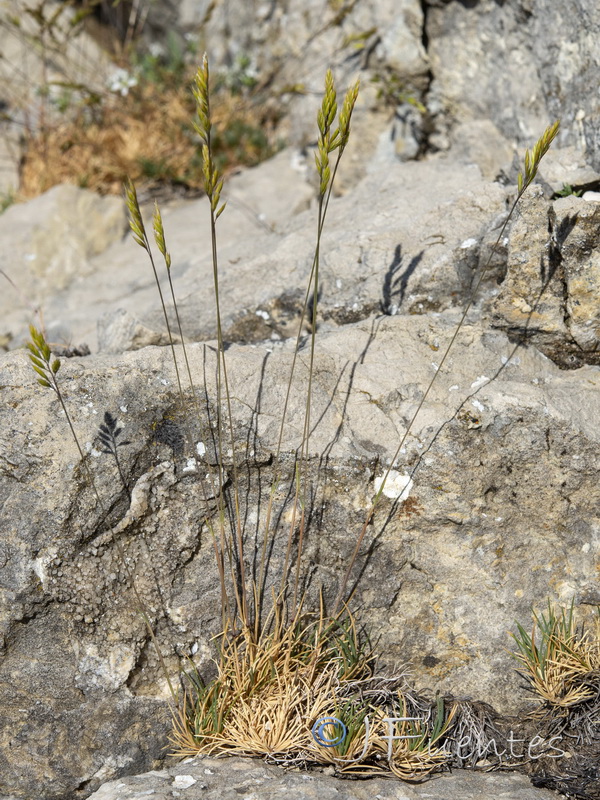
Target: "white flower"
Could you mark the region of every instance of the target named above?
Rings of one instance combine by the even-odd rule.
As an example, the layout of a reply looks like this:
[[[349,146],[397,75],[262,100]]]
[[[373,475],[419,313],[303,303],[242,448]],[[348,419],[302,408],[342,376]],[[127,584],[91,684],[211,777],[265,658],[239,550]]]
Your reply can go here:
[[[138,84],[137,76],[130,74],[126,69],[118,68],[110,75],[107,81],[107,87],[112,92],[121,94],[124,98],[129,92],[129,89]]]

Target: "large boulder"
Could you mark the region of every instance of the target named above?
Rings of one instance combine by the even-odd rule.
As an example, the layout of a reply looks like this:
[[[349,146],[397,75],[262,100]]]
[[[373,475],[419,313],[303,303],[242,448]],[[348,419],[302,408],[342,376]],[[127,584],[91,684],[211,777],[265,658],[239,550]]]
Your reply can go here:
[[[279,767],[238,759],[198,759],[168,770],[163,770],[107,783],[91,796],[89,800],[128,800],[133,796],[152,794],[165,797],[167,792],[181,791],[186,800],[237,800],[238,796],[258,797],[262,800],[274,800],[288,793],[295,800],[368,800],[375,797],[381,800],[459,800],[486,800],[491,796],[504,800],[551,800],[555,795],[546,790],[533,788],[528,782],[526,777],[513,774],[475,774],[462,771],[425,785],[403,785],[399,796],[397,784],[378,777],[368,781],[347,781],[342,783],[330,776],[317,773],[310,775],[284,771]]]

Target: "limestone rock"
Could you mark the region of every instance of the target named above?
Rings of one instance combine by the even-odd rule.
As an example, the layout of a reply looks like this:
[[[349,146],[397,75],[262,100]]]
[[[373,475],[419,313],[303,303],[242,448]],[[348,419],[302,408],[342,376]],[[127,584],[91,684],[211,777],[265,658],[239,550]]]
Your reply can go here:
[[[493,0],[484,0],[478,3],[427,2],[426,29],[433,80],[428,99],[429,106],[443,118],[447,115],[459,121],[481,118],[491,120],[505,137],[521,142],[537,139],[549,122],[561,118],[560,143],[573,145],[585,152],[590,165],[600,172],[600,158],[597,146],[600,124],[598,120],[596,98],[588,88],[596,84],[600,60],[597,44],[600,27],[600,7],[583,0],[534,0],[498,3]]]
[[[167,797],[172,790],[180,789],[187,800],[236,800],[241,796],[272,800],[287,794],[297,800],[369,800],[374,797],[385,800],[484,800],[492,796],[502,800],[550,800],[556,795],[546,790],[533,788],[526,777],[513,774],[469,773],[461,770],[420,785],[409,784],[377,778],[361,781],[340,781],[319,772],[290,772],[254,761],[233,758],[223,759],[206,758],[191,760],[176,767],[107,783],[91,796],[89,800],[127,800],[152,792],[152,797]]]
[[[493,304],[494,324],[506,329],[515,337],[523,336],[564,368],[573,368],[585,363],[600,364],[600,321],[597,298],[600,287],[600,204],[572,196],[559,198],[550,204],[539,192],[526,199],[508,238],[508,271],[499,293]]]
[[[0,312],[5,326],[16,323],[19,327],[14,332],[21,342],[25,319],[31,318],[31,309],[44,304],[49,295],[60,291],[69,292],[72,287],[91,275],[94,270],[92,260],[114,243],[122,240],[127,229],[127,219],[123,200],[115,197],[100,197],[92,192],[68,185],[54,187],[34,200],[9,207],[0,217],[0,258],[10,283],[1,275],[4,285],[0,305]],[[60,314],[53,318],[60,322]]]
[[[98,321],[98,349],[104,353],[120,353],[130,350],[138,350],[148,346],[169,346],[170,340],[167,331],[153,330],[144,325],[132,315],[123,309],[118,309],[113,312],[107,312]],[[170,332],[174,342],[180,342],[180,338],[175,329]]]
[[[508,169],[514,157],[514,151],[507,140],[490,120],[473,120],[455,125],[451,133],[452,158],[466,164],[477,164],[485,180],[495,181],[501,173]],[[544,161],[544,175],[546,165]],[[563,188],[561,183],[558,188]]]
[[[223,192],[229,204],[218,225],[222,309],[232,400],[235,452],[225,454],[224,481],[230,487],[235,459],[242,486],[245,555],[251,569],[276,469],[273,463],[298,319],[314,249],[316,218],[310,149],[325,67],[331,61],[340,87],[359,74],[413,83],[415,92],[427,92],[428,116],[419,121],[401,101],[394,121],[378,110],[375,85],[361,95],[340,196],[331,199],[323,240],[309,471],[311,500],[303,566],[312,576],[306,602],[316,604],[320,584],[330,606],[386,467],[394,466],[353,573],[357,614],[376,643],[382,671],[407,663],[418,691],[486,701],[505,714],[523,715],[535,706],[515,672],[507,633],[551,599],[575,604],[584,621],[600,601],[597,484],[600,438],[598,203],[573,197],[549,199],[565,182],[592,191],[597,187],[597,119],[589,86],[597,85],[597,9],[577,0],[539,0],[465,3],[411,0],[349,3],[228,3],[167,1],[149,9],[189,26],[203,22],[215,63],[234,71],[241,55],[251,51],[255,68],[285,92],[291,146],[265,165],[230,177]],[[41,304],[51,342],[91,343],[100,319],[99,355],[64,359],[59,378],[96,488],[92,488],[58,399],[38,386],[23,351],[0,355],[0,792],[22,800],[121,800],[141,794],[197,796],[373,797],[546,798],[517,775],[457,774],[416,787],[387,781],[341,783],[326,776],[285,773],[256,762],[204,760],[162,770],[169,725],[168,686],[137,604],[133,583],[143,598],[174,685],[188,656],[207,678],[214,673],[212,638],[220,632],[219,578],[206,519],[217,515],[218,487],[215,482],[216,352],[212,271],[206,199],[163,209],[166,238],[200,410],[195,409],[177,344],[185,397],[182,402],[165,332],[147,255],[128,237],[122,200],[96,198],[73,187],[58,187],[31,203],[11,208],[0,218],[0,257],[16,288],[7,285],[0,301],[1,347],[22,345],[35,307]],[[514,193],[513,143],[532,142],[555,115],[563,118],[562,142],[570,146],[539,172],[547,190],[530,192],[496,251],[479,296],[405,443],[396,451],[450,340],[480,266],[486,263]],[[277,586],[284,563],[289,499],[303,427],[309,344],[303,338],[285,422],[276,496],[280,523],[269,566]],[[108,411],[123,427],[120,469],[99,444],[98,429]],[[428,143],[446,151],[402,164],[399,158],[421,156]]]
[[[166,684],[114,544],[118,535],[147,606],[169,669],[176,679],[180,656],[193,654],[200,671],[210,670],[211,638],[219,627],[219,586],[210,536],[202,521],[217,508],[206,477],[213,459],[211,437],[200,429],[196,413],[180,411],[169,348],[149,348],[119,356],[94,356],[64,361],[59,377],[102,502],[99,506],[52,391],[35,390],[34,376],[23,353],[8,353],[0,363],[3,398],[0,450],[2,506],[2,577],[0,691],[3,790],[29,799],[43,782],[47,800],[94,791],[104,779],[152,767],[168,728]],[[417,689],[483,699],[506,713],[530,708],[508,651],[515,619],[527,626],[533,604],[539,608],[549,596],[584,606],[600,602],[594,575],[598,558],[596,499],[599,401],[597,367],[564,372],[532,348],[515,350],[504,334],[473,323],[463,331],[396,464],[398,492],[381,503],[369,532],[355,600],[385,664],[410,663]],[[314,428],[310,445],[315,512],[304,553],[316,587],[322,583],[330,604],[379,480],[438,363],[458,316],[450,310],[444,314],[371,318],[320,334],[315,373]],[[270,491],[284,381],[292,359],[291,341],[258,345],[232,345],[227,350],[238,454],[247,509],[249,559],[262,522],[261,501]],[[282,488],[294,479],[293,453],[301,437],[307,366],[302,350],[283,437]],[[106,410],[119,419],[129,444],[119,452],[132,503],[109,456],[99,451],[96,432]],[[214,414],[215,374],[214,344],[189,345],[190,367]],[[271,557],[275,576],[284,561],[285,526]],[[197,455],[206,452],[209,464],[197,462]]]
[[[544,179],[557,194],[567,186],[584,191],[592,187],[598,187],[600,183],[600,174],[589,165],[586,153],[576,146],[558,147],[553,146],[545,156],[540,169]]]
[[[487,240],[504,212],[505,188],[482,179],[478,166],[441,157],[421,162],[398,163],[388,130],[359,188],[343,197],[332,199],[324,235],[320,306],[324,321],[337,325],[361,319],[381,310],[388,314],[438,311],[463,302],[471,288],[474,272],[487,251]],[[230,341],[259,341],[290,336],[299,318],[307,277],[311,270],[316,230],[316,209],[294,213],[307,205],[312,193],[296,151],[280,152],[276,159],[232,178],[226,187],[227,209],[219,219],[218,240],[224,336]],[[88,342],[93,350],[97,320],[120,307],[152,332],[144,343],[164,342],[166,330],[147,254],[129,238],[117,241],[104,253],[83,262],[66,287],[45,285],[39,294],[52,341]],[[185,336],[195,341],[216,337],[211,253],[206,199],[164,209],[163,216],[167,244],[173,256],[172,273]],[[28,315],[23,304],[15,310],[15,293],[11,292],[4,324],[13,335],[13,348],[26,339]],[[50,256],[52,264],[63,264],[58,243]],[[176,325],[169,293],[165,290],[173,331]],[[38,214],[37,201],[17,213]],[[7,232],[4,246],[14,248],[14,238]],[[105,347],[104,321],[100,331],[100,346]],[[490,273],[489,284],[493,287],[498,276]]]

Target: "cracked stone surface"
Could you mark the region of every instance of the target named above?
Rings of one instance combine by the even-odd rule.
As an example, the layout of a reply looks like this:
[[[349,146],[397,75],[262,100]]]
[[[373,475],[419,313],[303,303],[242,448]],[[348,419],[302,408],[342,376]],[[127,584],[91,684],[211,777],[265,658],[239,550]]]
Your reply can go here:
[[[367,81],[376,70],[413,79],[428,108],[424,119],[400,101],[391,119],[375,106],[376,85],[364,86],[340,195],[331,201],[322,250],[322,284],[310,446],[312,506],[303,564],[313,575],[307,599],[314,603],[319,584],[331,604],[374,494],[445,350],[482,264],[492,264],[466,323],[398,458],[358,559],[356,607],[381,655],[381,669],[409,664],[416,690],[490,702],[501,714],[522,715],[534,706],[514,670],[507,633],[551,599],[574,604],[585,621],[599,603],[600,535],[597,481],[599,462],[598,269],[599,203],[581,198],[550,198],[564,184],[597,189],[596,119],[589,110],[598,62],[587,32],[575,50],[568,36],[544,53],[545,39],[570,30],[586,14],[586,31],[595,31],[597,10],[580,6],[564,21],[566,2],[447,3],[442,0],[350,3],[337,29],[313,5],[295,2],[247,7],[220,44],[224,58],[263,37],[259,56],[276,68],[290,56],[280,80],[304,80],[307,88],[288,117],[297,138],[272,161],[227,181],[228,208],[219,222],[222,292],[236,447],[245,516],[244,549],[250,568],[260,544],[299,309],[312,263],[316,218],[308,120],[313,120],[328,51],[341,87],[360,70]],[[163,769],[170,721],[167,684],[138,607],[136,591],[143,597],[173,681],[188,656],[208,679],[214,672],[212,640],[220,626],[218,577],[206,519],[218,513],[212,428],[216,414],[215,335],[205,200],[173,204],[162,211],[200,408],[198,415],[188,390],[182,405],[146,256],[124,233],[124,204],[65,186],[0,216],[3,268],[11,278],[0,298],[1,341],[15,350],[0,358],[0,793],[24,800],[119,800],[131,797],[255,796],[425,798],[543,798],[521,775],[460,773],[415,787],[390,781],[350,783],[239,760],[194,763]],[[100,498],[96,498],[56,397],[39,387],[22,350],[33,303],[42,303],[49,341],[91,346],[94,355],[63,360],[59,379]],[[303,341],[284,430],[282,468],[276,494],[281,526],[270,564],[273,582],[281,576],[296,448],[302,435],[309,348]],[[515,192],[514,143],[530,145],[564,103],[563,137],[540,171],[540,190],[531,192],[494,251],[493,246]],[[125,483],[96,435],[107,411],[117,419],[129,444],[118,449]],[[316,33],[309,46],[288,54],[287,38]],[[211,26],[222,32],[227,4],[216,2]],[[347,37],[372,28],[362,47],[341,46]],[[223,478],[230,485],[234,454],[227,455]]]
[[[599,364],[600,324],[598,301],[600,286],[600,254],[597,249],[600,238],[600,202],[571,196],[559,198],[549,205],[539,191],[530,196],[523,205],[509,238],[508,267],[506,277],[492,306],[495,324],[517,337],[524,336],[563,368],[572,369],[584,363]]]
[[[207,445],[193,413],[178,410],[174,372],[168,348],[147,348],[122,355],[65,360],[60,378],[102,500],[101,509],[86,479],[53,393],[33,391],[34,377],[22,353],[5,355],[0,370],[5,399],[0,450],[3,493],[2,717],[11,745],[2,749],[4,781],[26,796],[37,776],[28,764],[46,761],[48,798],[83,785],[93,788],[109,755],[115,769],[131,771],[157,758],[168,726],[167,688],[132,594],[131,575],[120,566],[113,539],[118,535],[139,590],[148,605],[168,667],[176,677],[179,657],[192,654],[201,671],[210,670],[210,639],[219,627],[219,587],[210,538],[202,519],[216,507],[206,467],[193,459]],[[483,699],[508,713],[530,708],[506,648],[515,619],[527,623],[531,606],[551,596],[580,603],[582,613],[599,601],[596,578],[599,545],[596,494],[599,400],[597,367],[564,372],[533,348],[515,349],[504,334],[474,321],[464,330],[397,463],[396,493],[382,502],[368,536],[370,548],[355,599],[385,664],[410,663],[418,689]],[[304,556],[330,603],[380,477],[419,401],[458,315],[450,310],[440,315],[379,317],[321,333],[315,369],[312,447],[315,513]],[[240,448],[247,448],[240,477],[249,512],[245,536],[251,563],[272,478],[271,456],[278,434],[278,416],[293,347],[291,342],[231,346],[228,351],[236,435]],[[105,409],[117,416],[131,444],[121,450],[122,467],[133,490],[130,509],[113,462],[93,445]],[[282,446],[287,455],[299,444],[307,364],[302,350]],[[192,374],[202,376],[214,414],[215,362],[212,344],[189,347]],[[286,454],[278,502],[283,504],[283,526],[292,462]],[[92,729],[102,734],[77,738],[76,755],[64,743],[67,733]],[[272,555],[273,576],[282,568],[284,535]]]
[[[433,143],[440,147],[447,146],[454,123],[483,118],[491,120],[505,137],[524,143],[524,138],[536,139],[550,120],[561,119],[560,145],[572,145],[585,152],[590,166],[600,171],[600,152],[598,148],[599,122],[596,107],[596,99],[589,89],[597,80],[600,58],[596,44],[600,26],[600,9],[586,0],[530,0],[498,3],[493,0],[484,0],[474,3],[456,3],[437,0],[426,0],[426,31],[429,44],[427,52],[433,77],[428,96],[428,104],[435,117]]]

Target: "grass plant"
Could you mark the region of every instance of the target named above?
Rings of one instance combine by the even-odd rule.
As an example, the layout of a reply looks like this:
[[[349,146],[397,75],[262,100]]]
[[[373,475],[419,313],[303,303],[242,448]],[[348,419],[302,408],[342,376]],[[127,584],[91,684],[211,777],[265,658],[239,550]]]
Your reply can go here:
[[[311,494],[310,447],[314,368],[317,338],[322,236],[336,173],[350,136],[351,120],[359,89],[358,82],[347,91],[339,109],[332,72],[326,74],[324,95],[317,117],[318,134],[315,160],[319,181],[314,255],[287,385],[273,467],[273,479],[262,530],[257,577],[253,579],[247,564],[246,537],[238,471],[239,457],[221,315],[217,222],[227,208],[221,197],[224,177],[215,154],[208,59],[206,55],[194,78],[195,130],[200,138],[202,187],[208,198],[217,337],[215,449],[217,512],[205,520],[211,535],[221,589],[221,631],[217,638],[216,677],[206,685],[192,663],[187,671],[186,690],[177,697],[159,649],[159,658],[174,699],[173,752],[180,756],[199,753],[261,755],[283,764],[332,764],[340,774],[368,775],[386,771],[406,780],[420,780],[451,761],[446,744],[455,720],[456,706],[442,702],[418,706],[396,676],[392,680],[395,690],[379,688],[366,693],[365,686],[374,680],[374,655],[361,635],[349,607],[353,593],[348,589],[364,540],[389,475],[465,321],[493,255],[481,271],[459,323],[443,353],[440,364],[405,431],[356,539],[354,550],[340,581],[333,608],[327,609],[322,597],[317,610],[308,607],[304,591],[303,552],[308,524],[307,511]],[[564,706],[583,700],[586,690],[577,678],[599,668],[596,652],[585,638],[577,639],[571,628],[571,618],[542,617],[535,620],[542,633],[540,643],[519,628],[519,657],[534,687]],[[305,320],[309,320],[308,369],[302,435],[297,447],[289,526],[281,548],[284,566],[279,576],[269,575],[269,554],[281,533],[276,523],[275,497],[282,470],[282,444],[292,386]],[[156,205],[153,220],[154,241],[164,259],[181,348],[177,345],[133,180],[128,181],[125,192],[133,237],[149,256],[159,292],[177,378],[178,394],[183,410],[188,408],[179,360],[183,356],[196,411],[206,431],[210,429],[199,403],[189,363],[171,275],[171,262],[160,211]],[[102,503],[81,448],[56,376],[60,366],[41,332],[31,328],[30,359],[41,385],[54,391],[62,407],[97,499]],[[524,171],[519,174],[517,195],[497,239],[499,243],[510,219],[559,129],[555,122],[526,155]],[[106,452],[113,456],[127,494],[129,489],[118,458],[118,426],[108,414],[98,436]],[[133,589],[153,642],[157,640],[132,576]],[[231,488],[225,486],[225,466],[232,473]],[[120,541],[114,540],[125,566],[127,562]],[[562,678],[554,676],[560,655]],[[314,724],[322,734],[321,741],[312,734]]]
[[[217,676],[207,687],[192,673],[191,686],[175,716],[173,743],[177,754],[228,752],[249,755],[265,755],[280,761],[334,763],[340,772],[368,774],[380,769],[383,749],[386,754],[386,769],[403,778],[421,777],[449,760],[441,742],[451,725],[453,710],[446,715],[439,708],[432,726],[406,719],[406,701],[401,693],[393,706],[400,709],[401,731],[392,743],[381,726],[390,724],[383,707],[372,706],[375,728],[358,759],[359,735],[366,718],[366,711],[348,691],[349,684],[331,650],[334,640],[345,654],[354,653],[355,669],[362,680],[369,675],[371,658],[361,648],[345,602],[347,585],[371,517],[385,485],[385,478],[357,540],[353,556],[341,581],[333,610],[328,617],[322,603],[316,622],[317,635],[308,643],[301,587],[302,559],[310,478],[308,469],[314,365],[317,332],[321,238],[335,176],[350,134],[350,122],[358,91],[358,83],[347,92],[338,115],[337,97],[331,72],[326,75],[323,101],[317,117],[318,134],[315,161],[319,179],[316,244],[282,413],[272,487],[266,514],[258,580],[248,585],[233,416],[222,327],[218,260],[217,223],[226,206],[221,200],[223,176],[214,160],[208,62],[206,55],[195,79],[196,130],[201,139],[204,189],[209,200],[217,339],[217,452],[219,456],[219,524],[213,539],[221,583],[223,625]],[[263,620],[267,554],[277,532],[271,524],[285,421],[304,320],[310,313],[309,364],[302,437],[298,450],[294,495],[279,593],[271,597],[271,610]],[[519,175],[518,195],[498,236],[499,240],[521,197],[534,178],[540,162],[558,131],[557,123],[549,128],[525,159],[525,171]],[[337,725],[346,725],[344,740],[331,749],[311,742],[307,724],[324,715],[339,720],[322,729],[335,733]],[[226,524],[222,463],[226,440],[230,450],[233,475],[233,519],[229,528]],[[156,273],[133,185],[128,183],[127,197],[134,237],[148,252]],[[443,355],[441,368],[457,336],[489,265],[483,268],[459,324]],[[155,236],[169,271],[160,212],[155,210]],[[387,472],[386,479],[434,382],[434,377],[405,433]],[[333,634],[348,621],[353,635],[340,638]],[[294,549],[293,581],[290,571]]]
[[[559,611],[548,602],[547,611],[541,613],[533,612],[534,624],[530,633],[517,623],[518,633],[512,636],[519,650],[514,654],[521,667],[521,673],[535,693],[552,709],[568,709],[600,696],[600,607],[595,620],[595,631],[583,630],[577,627],[573,602],[567,611],[563,608]]]

